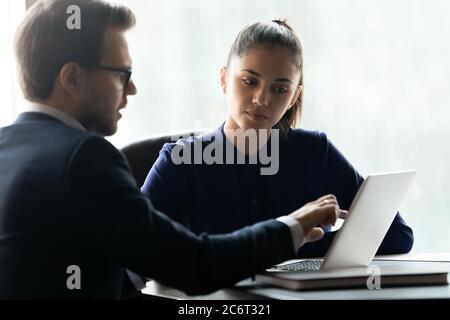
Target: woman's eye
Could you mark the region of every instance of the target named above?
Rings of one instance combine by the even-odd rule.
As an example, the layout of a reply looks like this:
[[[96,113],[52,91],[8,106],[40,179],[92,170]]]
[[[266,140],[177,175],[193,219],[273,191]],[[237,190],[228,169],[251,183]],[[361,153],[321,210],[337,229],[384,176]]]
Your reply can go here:
[[[253,79],[243,78],[242,81],[247,85],[251,85],[255,84],[255,81]]]
[[[288,88],[284,87],[275,87],[274,90],[276,93],[284,93],[288,92]]]

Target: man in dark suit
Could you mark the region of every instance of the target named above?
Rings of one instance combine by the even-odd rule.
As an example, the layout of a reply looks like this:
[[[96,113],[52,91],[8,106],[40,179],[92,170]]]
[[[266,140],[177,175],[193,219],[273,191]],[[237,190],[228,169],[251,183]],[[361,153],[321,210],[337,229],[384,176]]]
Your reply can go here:
[[[16,49],[21,85],[26,98],[30,101],[29,111],[21,114],[13,124],[0,130],[0,298],[119,298],[127,269],[192,294],[206,293],[225,287],[277,263],[294,257],[296,250],[302,243],[320,238],[324,232],[317,225],[333,225],[340,210],[334,196],[325,196],[284,217],[254,225],[227,235],[214,236],[206,235],[196,236],[154,209],[149,201],[140,192],[122,155],[104,137],[115,133],[121,110],[127,105],[127,96],[136,94],[136,88],[131,78],[131,60],[123,33],[134,24],[134,16],[129,9],[95,0],[44,0],[36,3],[27,13],[16,34]],[[77,6],[81,15],[79,28],[69,28],[67,8]]]

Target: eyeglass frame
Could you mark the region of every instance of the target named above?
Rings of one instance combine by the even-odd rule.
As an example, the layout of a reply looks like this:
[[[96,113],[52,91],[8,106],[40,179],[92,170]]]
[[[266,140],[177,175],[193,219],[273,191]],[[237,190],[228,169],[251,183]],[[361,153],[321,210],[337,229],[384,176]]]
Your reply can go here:
[[[124,84],[124,91],[127,87],[128,88],[131,78],[132,74],[132,70],[131,68],[125,69],[127,68],[121,68],[109,66],[101,65],[97,65],[99,66],[95,66],[93,69],[97,69],[115,72],[120,72],[125,74],[126,76]]]

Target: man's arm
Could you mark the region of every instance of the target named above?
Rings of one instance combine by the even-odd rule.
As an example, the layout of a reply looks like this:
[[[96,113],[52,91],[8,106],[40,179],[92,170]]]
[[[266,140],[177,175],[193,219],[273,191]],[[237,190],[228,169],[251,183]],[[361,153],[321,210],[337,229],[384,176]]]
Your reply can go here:
[[[279,262],[292,258],[295,254],[289,227],[282,223],[274,220],[261,223],[242,229],[231,234],[210,236],[205,234],[197,236],[154,209],[146,197],[141,194],[129,172],[129,168],[120,153],[104,139],[92,136],[81,144],[75,153],[68,169],[71,205],[80,217],[79,227],[95,248],[124,267],[169,286],[180,289],[190,294],[207,293],[233,284]]]

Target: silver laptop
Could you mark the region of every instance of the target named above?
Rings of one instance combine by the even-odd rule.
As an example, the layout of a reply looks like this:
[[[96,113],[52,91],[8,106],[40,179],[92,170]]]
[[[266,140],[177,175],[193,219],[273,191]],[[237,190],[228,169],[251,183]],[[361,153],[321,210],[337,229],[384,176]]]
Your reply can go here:
[[[281,264],[267,270],[271,272],[298,271],[328,271],[345,268],[368,267],[375,255],[398,211],[401,202],[418,171],[404,171],[369,175],[362,184],[350,207],[349,212],[342,226],[338,231],[324,259],[318,259],[300,260]]]

